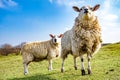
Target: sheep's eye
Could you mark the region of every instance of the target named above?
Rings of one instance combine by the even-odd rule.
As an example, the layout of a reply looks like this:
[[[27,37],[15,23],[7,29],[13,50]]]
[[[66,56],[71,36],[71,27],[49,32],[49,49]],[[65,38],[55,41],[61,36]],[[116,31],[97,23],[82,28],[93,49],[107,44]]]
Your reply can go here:
[[[93,8],[90,8],[91,11]]]

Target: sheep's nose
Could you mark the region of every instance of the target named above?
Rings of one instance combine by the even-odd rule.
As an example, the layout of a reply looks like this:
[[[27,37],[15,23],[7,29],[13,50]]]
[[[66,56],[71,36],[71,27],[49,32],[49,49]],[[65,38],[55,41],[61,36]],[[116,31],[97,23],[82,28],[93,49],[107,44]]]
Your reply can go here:
[[[57,42],[57,39],[54,39],[55,42]]]
[[[88,13],[88,9],[84,9],[84,13]]]

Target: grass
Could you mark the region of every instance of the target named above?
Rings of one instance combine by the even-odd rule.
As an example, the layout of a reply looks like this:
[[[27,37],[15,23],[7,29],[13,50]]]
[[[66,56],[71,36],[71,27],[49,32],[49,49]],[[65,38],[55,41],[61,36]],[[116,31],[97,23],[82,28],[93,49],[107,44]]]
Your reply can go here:
[[[46,60],[41,62],[31,63],[29,66],[29,74],[25,76],[24,74],[23,76],[23,68],[22,59],[21,55],[16,56],[14,55],[4,56],[0,56],[0,80],[120,80],[120,43],[115,43],[117,44],[113,44],[107,45],[102,47],[98,53],[94,55],[91,61],[92,73],[92,75],[89,75],[81,76],[80,65],[80,60],[78,57],[77,60],[78,70],[74,70],[73,63],[73,58],[70,54],[68,57],[65,61],[65,72],[63,73],[60,72],[61,64],[61,59],[57,59],[53,60],[53,69],[52,71],[48,71],[47,69],[48,63]],[[85,61],[86,73],[87,71],[87,60],[85,60]]]

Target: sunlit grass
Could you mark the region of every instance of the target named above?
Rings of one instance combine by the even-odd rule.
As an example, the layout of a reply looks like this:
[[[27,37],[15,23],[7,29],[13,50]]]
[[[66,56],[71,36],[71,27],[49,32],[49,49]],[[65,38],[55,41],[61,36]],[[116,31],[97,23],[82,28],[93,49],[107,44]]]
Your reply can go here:
[[[112,44],[105,46],[101,48],[101,49],[98,53],[94,55],[91,61],[92,73],[92,75],[89,75],[81,76],[80,65],[80,60],[78,57],[77,60],[78,70],[74,70],[73,63],[73,58],[70,54],[68,57],[65,61],[65,72],[63,73],[60,72],[61,64],[61,59],[54,59],[53,62],[53,69],[52,71],[48,71],[47,66],[48,68],[48,61],[45,60],[45,61],[35,63],[31,63],[29,66],[29,74],[25,76],[23,73],[23,68],[22,59],[21,55],[16,56],[14,55],[4,56],[0,56],[0,80],[119,80],[120,78],[120,44]],[[87,71],[87,60],[85,60],[85,61],[86,73]]]

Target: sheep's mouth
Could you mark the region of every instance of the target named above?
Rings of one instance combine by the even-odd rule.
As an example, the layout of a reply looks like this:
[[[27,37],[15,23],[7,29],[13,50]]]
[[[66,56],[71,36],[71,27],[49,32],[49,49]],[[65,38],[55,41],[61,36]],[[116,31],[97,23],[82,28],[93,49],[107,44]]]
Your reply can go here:
[[[90,14],[88,13],[84,13],[85,16],[88,16]]]
[[[84,11],[85,14],[90,13],[88,11]]]
[[[89,14],[85,14],[83,18],[86,20],[89,19]]]
[[[54,42],[54,45],[58,45],[58,43],[56,42]]]
[[[86,15],[90,14],[90,12],[84,12],[85,16]]]

